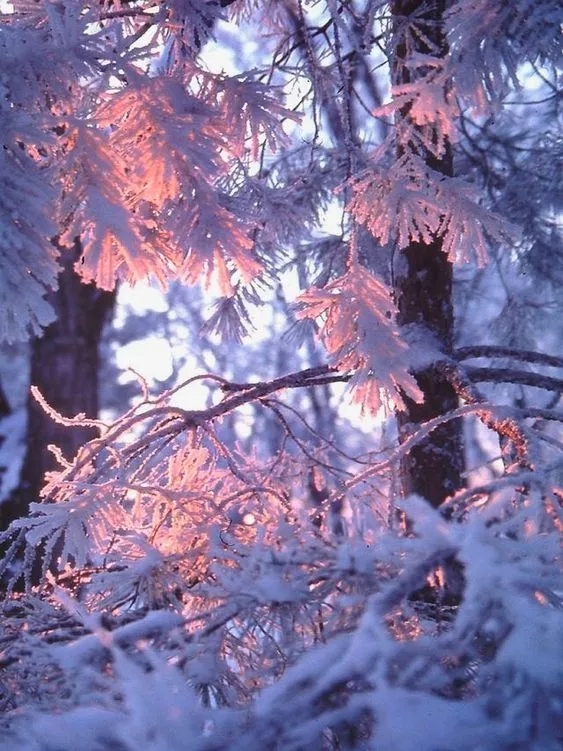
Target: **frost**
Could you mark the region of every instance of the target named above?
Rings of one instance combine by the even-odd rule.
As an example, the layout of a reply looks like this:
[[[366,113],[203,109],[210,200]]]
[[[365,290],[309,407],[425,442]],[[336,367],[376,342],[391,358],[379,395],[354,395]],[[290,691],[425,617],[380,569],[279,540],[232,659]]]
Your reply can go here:
[[[374,707],[378,721],[378,738],[383,748],[392,748],[398,751],[409,751],[415,747],[423,751],[434,751],[439,748],[451,748],[452,742],[459,751],[468,751],[500,742],[502,735],[491,730],[489,724],[485,722],[485,711],[479,702],[466,702],[460,706],[438,697],[422,697],[415,692],[397,688],[379,690],[375,697]],[[396,722],[396,716],[403,715],[408,718],[408,722]]]
[[[19,483],[20,470],[24,459],[25,447],[25,435],[27,416],[24,409],[18,409],[11,414],[3,418],[0,424],[0,504]]]
[[[438,158],[443,156],[449,145],[457,140],[457,130],[456,121],[460,114],[458,102],[448,79],[449,73],[444,59],[429,55],[413,54],[409,60],[411,75],[417,79],[416,82],[393,86],[391,90],[391,101],[374,112],[375,115],[395,114],[397,120],[398,130],[397,140],[406,146],[413,141]],[[401,111],[408,111],[409,116],[408,120],[400,117]]]
[[[38,335],[42,328],[53,320],[54,312],[45,297],[50,289],[55,288],[58,269],[56,249],[49,243],[48,238],[56,233],[56,226],[48,217],[53,192],[32,160],[10,158],[9,152],[0,151],[0,267],[2,271],[0,278],[0,339],[7,341],[25,340],[32,334]]]
[[[400,327],[400,332],[403,339],[408,345],[409,349],[409,361],[412,372],[418,372],[444,359],[445,355],[443,349],[443,345],[430,329],[421,324],[407,324]]]
[[[298,301],[300,305],[299,316],[321,320],[320,337],[330,356],[332,365],[343,371],[352,373],[350,384],[355,392],[355,397],[367,411],[376,412],[390,398],[399,409],[403,404],[401,389],[412,399],[419,402],[423,398],[414,378],[408,371],[408,352],[406,344],[401,340],[398,328],[394,321],[395,315],[394,305],[387,289],[377,278],[364,269],[357,267],[320,290],[314,289],[302,294]]]
[[[500,650],[498,657],[499,665],[517,666],[530,680],[544,684],[557,692],[563,683],[563,667],[560,661],[553,660],[552,656],[537,646],[549,644],[556,654],[563,650],[563,624],[560,613],[536,602],[530,602],[527,598],[515,596],[513,604],[515,612],[513,612],[514,626]]]
[[[555,751],[561,747],[563,719],[562,491],[561,356],[532,350],[560,344],[561,243],[556,220],[561,214],[556,74],[561,62],[561,3],[527,0],[436,3],[236,3],[199,0],[58,2],[13,1],[0,9],[0,332],[8,340],[39,334],[52,315],[49,305],[65,246],[83,247],[75,271],[103,289],[148,278],[171,288],[171,311],[154,311],[114,332],[116,347],[133,333],[149,350],[157,325],[169,337],[183,381],[156,395],[143,380],[133,402],[114,395],[115,418],[106,422],[64,417],[40,397],[45,412],[62,426],[96,428],[97,434],[72,457],[61,456],[28,514],[0,533],[2,596],[0,612],[0,749],[30,751],[307,751],[366,750]],[[410,273],[404,257],[422,245],[447,270],[443,297],[452,302],[449,273],[455,263],[457,328],[469,347],[455,350],[451,320],[435,327],[423,315],[402,327],[405,300],[396,276]],[[425,452],[434,438],[442,463],[463,464],[462,452],[442,437],[462,422],[468,459],[456,488],[442,486],[438,509],[407,490],[411,464],[428,483]],[[8,485],[14,482],[19,414],[2,421]],[[255,322],[266,325],[255,343],[222,351],[209,331],[242,342]],[[337,409],[346,383],[365,414]],[[452,399],[434,404],[438,374],[449,378]],[[202,286],[219,298],[206,323]],[[476,421],[490,432],[487,446],[473,435]],[[293,339],[280,333],[300,318]],[[409,425],[392,417],[405,408]]]
[[[106,748],[120,748],[116,744],[117,734],[121,718],[116,712],[96,707],[77,708],[54,719],[52,715],[39,715],[34,718],[33,727],[25,733],[23,738],[17,740],[12,737],[5,746],[0,735],[0,748],[6,751],[14,746],[9,744],[16,742],[22,751],[43,751],[47,749],[55,748],[59,751],[74,751],[77,738],[85,739],[82,744],[83,751],[101,751]],[[120,747],[126,749],[126,745]]]
[[[395,161],[390,169],[378,166],[379,155],[375,155],[373,165],[349,181],[353,196],[348,205],[349,212],[383,245],[394,241],[401,249],[413,242],[429,244],[437,237],[441,238],[442,248],[453,263],[474,262],[482,266],[486,264],[488,257],[487,247],[490,240],[503,242],[518,236],[517,230],[504,220],[477,204],[472,187],[460,179],[448,178],[431,170],[419,157],[409,154]]]

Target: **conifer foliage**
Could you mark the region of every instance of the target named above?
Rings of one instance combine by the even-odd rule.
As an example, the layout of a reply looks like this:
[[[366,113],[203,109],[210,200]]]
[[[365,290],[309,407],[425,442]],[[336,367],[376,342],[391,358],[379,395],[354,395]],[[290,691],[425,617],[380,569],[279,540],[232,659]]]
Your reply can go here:
[[[38,333],[53,317],[44,296],[55,284],[62,253],[81,238],[76,272],[102,289],[145,279],[208,286],[220,296],[205,330],[241,341],[291,277],[300,283],[290,333],[294,342],[316,340],[320,359],[270,380],[234,384],[219,373],[203,373],[154,396],[141,381],[139,400],[112,423],[59,416],[37,389],[33,395],[54,420],[97,433],[70,461],[53,448],[61,467],[46,478],[42,499],[3,533],[0,681],[0,750],[222,751],[343,749],[556,751],[563,744],[562,457],[561,356],[541,354],[543,339],[519,347],[455,328],[456,274],[462,291],[518,280],[532,258],[563,257],[557,226],[562,207],[556,179],[533,173],[534,152],[542,164],[561,156],[560,134],[549,123],[542,140],[514,127],[515,112],[557,110],[563,12],[557,0],[425,0],[385,3],[378,0],[233,0],[13,0],[0,6],[0,336],[9,341]],[[387,419],[386,440],[359,450],[350,425],[344,441],[316,429],[291,397],[342,382],[374,424]],[[282,437],[271,455],[257,426],[249,445],[226,439],[223,425],[250,406],[276,423]],[[476,423],[494,434],[496,453],[476,468]],[[203,380],[212,394],[208,408],[190,409],[190,391]],[[518,224],[530,188],[534,223]],[[436,482],[438,464],[456,469]]]

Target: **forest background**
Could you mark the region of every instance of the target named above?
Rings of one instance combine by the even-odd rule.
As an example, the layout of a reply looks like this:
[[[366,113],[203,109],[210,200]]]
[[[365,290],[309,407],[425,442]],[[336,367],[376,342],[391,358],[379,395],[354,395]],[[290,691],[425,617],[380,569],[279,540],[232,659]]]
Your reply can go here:
[[[19,1],[0,5],[0,334],[2,338],[2,627],[0,743],[7,749],[328,749],[557,749],[563,738],[563,635],[561,557],[561,278],[563,273],[560,100],[562,10],[557,2],[459,0],[221,3],[193,0]],[[118,374],[119,359],[134,340],[149,366],[146,378]],[[159,351],[170,357],[163,382],[153,378]]]

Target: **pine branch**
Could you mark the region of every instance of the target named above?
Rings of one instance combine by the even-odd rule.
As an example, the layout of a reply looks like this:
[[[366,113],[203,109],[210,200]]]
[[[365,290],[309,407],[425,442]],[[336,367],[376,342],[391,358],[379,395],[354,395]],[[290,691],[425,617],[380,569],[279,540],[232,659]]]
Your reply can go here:
[[[563,379],[553,377],[526,371],[507,368],[473,368],[469,367],[464,369],[469,379],[476,382],[503,383],[521,384],[549,391],[554,391],[559,392],[563,391]]]
[[[449,363],[442,363],[440,367],[458,395],[469,404],[483,404],[485,408],[477,413],[478,418],[487,427],[497,433],[502,451],[503,462],[506,470],[513,463],[511,453],[514,452],[517,463],[522,467],[529,468],[527,441],[517,421],[507,416],[497,417],[488,409],[484,398],[471,382],[466,370],[462,371]]]
[[[563,368],[563,358],[539,352],[527,350],[520,350],[501,346],[475,345],[460,348],[454,351],[453,355],[456,360],[461,361],[466,359],[483,358],[508,358],[553,367],[559,367]]]
[[[252,391],[251,400],[261,398],[280,390],[287,388],[297,388],[336,382],[347,382],[352,376],[338,374],[335,369],[327,365],[322,365],[286,375],[270,381],[254,383],[235,383],[227,382],[221,385],[221,390],[226,393]]]

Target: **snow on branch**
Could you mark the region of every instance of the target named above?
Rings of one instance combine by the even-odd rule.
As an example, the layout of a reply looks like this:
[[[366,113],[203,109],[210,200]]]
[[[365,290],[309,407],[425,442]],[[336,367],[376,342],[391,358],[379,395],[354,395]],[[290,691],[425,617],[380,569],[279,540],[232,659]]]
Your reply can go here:
[[[409,371],[408,348],[400,337],[399,329],[394,321],[396,313],[390,294],[386,286],[367,270],[356,264],[351,270],[322,289],[312,289],[302,294],[298,301],[301,307],[298,314],[302,318],[320,319],[321,324],[320,337],[330,357],[331,366],[345,372],[352,372],[350,383],[355,392],[355,397],[367,411],[375,412],[390,399],[400,408],[403,404],[402,391],[416,401],[420,401],[422,396],[414,378]]]
[[[400,249],[407,247],[413,242],[431,244],[436,237],[442,238],[442,248],[453,263],[472,262],[484,266],[488,259],[487,245],[490,241],[507,242],[517,230],[501,217],[493,214],[478,204],[474,189],[462,180],[445,176],[429,168],[423,159],[413,154],[406,154],[389,166],[379,165],[384,152],[374,154],[372,165],[349,180],[352,196],[347,207],[354,218],[367,229],[381,244],[396,243]]]
[[[232,0],[101,0],[95,3],[13,1],[14,13],[0,12],[0,272],[0,334],[36,330],[49,319],[42,300],[59,270],[52,235],[80,236],[84,254],[76,270],[103,287],[147,276],[217,282],[222,299],[208,326],[242,338],[248,320],[246,305],[263,302],[259,289],[293,270],[300,286],[299,315],[316,327],[329,363],[310,347],[294,371],[279,376],[289,348],[276,350],[276,375],[253,382],[203,373],[154,398],[143,383],[140,402],[110,424],[59,415],[37,392],[36,397],[54,421],[100,428],[100,433],[46,478],[42,502],[0,534],[0,576],[7,586],[0,610],[0,749],[207,751],[378,749],[433,751],[439,748],[544,751],[561,745],[563,608],[561,593],[561,533],[563,529],[561,409],[489,403],[474,383],[512,382],[561,392],[562,378],[524,370],[529,365],[561,367],[561,358],[502,347],[464,347],[449,358],[449,344],[417,325],[399,328],[393,295],[372,269],[384,267],[392,251],[416,243],[440,245],[450,261],[485,264],[491,244],[512,242],[513,227],[487,209],[475,186],[431,167],[449,154],[462,108],[473,105],[493,120],[528,60],[548,66],[560,56],[561,10],[555,0],[468,1],[369,3],[233,3],[233,16],[246,19],[239,29],[215,24]],[[485,476],[468,469],[466,483],[434,510],[421,495],[398,498],[404,460],[449,421],[475,418],[496,432]],[[380,413],[366,432],[339,425],[327,385],[348,382],[367,412],[423,399],[415,377],[423,370],[450,379],[461,405],[401,431]],[[249,48],[254,68],[231,75],[206,71],[202,44],[214,34],[234,41],[228,65],[244,64]],[[388,107],[380,106],[380,50],[396,75]],[[192,409],[191,389],[202,380],[208,388],[207,408]],[[506,358],[517,365],[483,368],[466,364],[474,357]],[[373,114],[395,114],[395,132],[382,134]],[[356,248],[358,222],[378,241]],[[334,211],[337,226],[328,240],[323,227]],[[294,139],[295,109],[303,108],[302,128]],[[514,154],[509,130],[502,147]],[[271,339],[257,352],[270,355]],[[446,446],[438,461],[453,459]]]
[[[562,632],[557,559],[560,555],[556,496],[549,490],[548,469],[516,468],[496,480],[455,495],[442,510],[434,510],[421,498],[411,497],[397,507],[409,517],[410,534],[382,524],[353,527],[346,516],[338,534],[314,524],[303,506],[313,455],[309,450],[301,473],[297,456],[286,465],[283,455],[261,461],[219,441],[219,420],[250,402],[265,405],[284,389],[305,388],[342,376],[329,367],[319,366],[258,383],[236,383],[214,378],[218,400],[206,410],[185,410],[171,405],[174,389],[161,398],[148,398],[84,448],[72,465],[51,479],[45,493],[50,503],[33,506],[34,515],[14,529],[34,552],[43,544],[59,570],[58,583],[78,599],[73,618],[64,623],[48,615],[49,602],[42,603],[44,626],[4,645],[6,677],[24,685],[31,654],[41,656],[41,669],[67,690],[61,721],[73,724],[75,707],[108,707],[122,737],[157,737],[165,731],[142,687],[159,684],[161,707],[174,707],[174,717],[198,717],[188,731],[183,723],[179,750],[189,737],[195,747],[220,748],[226,727],[230,729],[229,751],[248,749],[253,741],[318,747],[323,738],[373,737],[410,751],[412,735],[394,720],[377,720],[390,706],[400,716],[405,704],[421,717],[434,704],[451,719],[454,736],[460,706],[472,729],[471,742],[482,743],[494,733],[510,740],[515,728],[484,712],[502,688],[535,703],[546,686],[557,689],[561,680],[557,659]],[[493,420],[524,419],[548,412],[477,403],[467,404],[418,428],[402,445],[363,459],[325,498],[328,512],[339,497],[372,507],[375,478],[389,478],[389,472],[413,446],[446,420],[486,411]],[[441,606],[439,617],[417,594],[453,558],[462,564],[464,597],[451,613]],[[550,653],[540,661],[525,648],[528,628]],[[445,736],[433,726],[431,743]],[[9,732],[26,734],[15,720]],[[46,721],[35,712],[30,727]],[[551,410],[550,418],[562,422],[561,411]],[[448,512],[464,523],[447,522]],[[486,732],[476,719],[486,715]]]
[[[374,116],[396,115],[395,139],[398,144],[414,147],[421,153],[426,152],[440,159],[457,139],[457,130],[456,121],[460,114],[460,110],[455,90],[451,84],[446,59],[420,53],[409,56],[408,65],[416,81],[392,86],[391,91],[391,101],[374,111]],[[408,112],[408,118],[399,117],[401,112]]]
[[[471,0],[467,2],[454,2],[447,10],[445,16],[447,37],[451,47],[450,64],[450,74],[454,77],[459,96],[472,104],[476,110],[482,111],[506,91],[506,84],[509,80],[519,86],[518,80],[524,60],[546,66],[556,65],[561,56],[561,24],[563,20],[561,5],[557,0],[548,0],[539,4],[531,0],[516,0],[508,4],[500,0]]]

